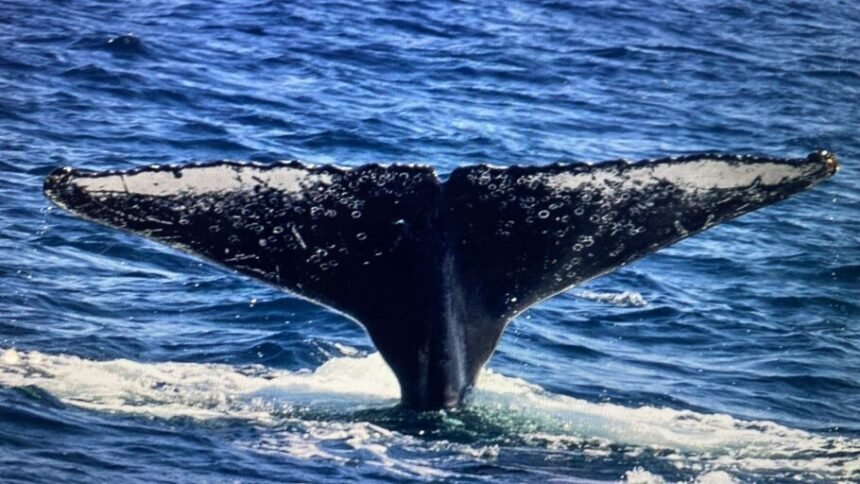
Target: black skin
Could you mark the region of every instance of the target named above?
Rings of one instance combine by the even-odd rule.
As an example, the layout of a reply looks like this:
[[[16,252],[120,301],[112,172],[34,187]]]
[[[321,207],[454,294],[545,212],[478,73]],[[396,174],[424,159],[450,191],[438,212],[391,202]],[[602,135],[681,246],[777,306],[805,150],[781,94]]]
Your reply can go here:
[[[508,321],[533,304],[717,224],[800,192],[831,176],[839,167],[833,154],[818,151],[801,160],[705,155],[631,163],[616,161],[592,165],[578,163],[500,168],[481,165],[455,169],[443,183],[428,166],[366,165],[349,170],[330,166],[311,167],[295,162],[263,166],[228,162],[200,165],[151,167],[121,172],[93,172],[66,168],[56,170],[45,179],[44,192],[53,203],[83,218],[136,233],[202,257],[337,310],[362,324],[401,384],[402,405],[422,411],[460,406],[495,348]],[[205,169],[219,169],[245,181],[219,190],[200,190],[194,183],[206,184]],[[716,163],[725,169],[715,187],[698,180],[690,167],[708,167],[701,163]],[[642,168],[685,174],[696,186],[695,190],[675,179],[649,178],[642,184]],[[790,167],[792,176],[744,178],[745,170],[778,170]],[[285,189],[272,181],[278,173],[301,177],[300,190]],[[550,180],[571,178],[593,182],[560,188]],[[161,184],[158,193],[139,188],[149,182]]]

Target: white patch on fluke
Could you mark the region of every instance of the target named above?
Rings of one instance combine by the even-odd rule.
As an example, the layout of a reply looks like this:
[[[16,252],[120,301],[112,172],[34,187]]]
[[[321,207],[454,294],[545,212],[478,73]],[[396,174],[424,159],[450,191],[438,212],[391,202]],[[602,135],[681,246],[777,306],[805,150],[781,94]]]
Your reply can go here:
[[[306,169],[287,166],[264,168],[251,165],[241,166],[224,164],[219,165],[179,168],[175,170],[146,171],[130,174],[114,174],[91,176],[84,176],[73,179],[71,182],[86,192],[97,192],[125,193],[150,196],[195,195],[249,191],[259,185],[290,194],[301,194],[308,186],[332,184],[331,174],[310,172]]]
[[[770,186],[797,179],[810,175],[815,170],[815,165],[795,165],[784,163],[733,163],[716,159],[704,159],[691,162],[632,165],[622,171],[614,167],[606,169],[598,165],[588,172],[575,174],[569,173],[562,173],[551,175],[534,175],[545,185],[555,190],[575,190],[587,186],[600,190],[611,188],[622,184],[629,188],[643,188],[663,182],[668,182],[685,191],[740,188],[750,186],[757,180],[763,185]]]

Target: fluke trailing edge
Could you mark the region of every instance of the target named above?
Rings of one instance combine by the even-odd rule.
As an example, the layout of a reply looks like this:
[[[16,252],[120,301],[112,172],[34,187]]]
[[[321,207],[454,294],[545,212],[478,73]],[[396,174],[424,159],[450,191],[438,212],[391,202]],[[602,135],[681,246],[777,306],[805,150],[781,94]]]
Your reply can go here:
[[[50,173],[44,187],[47,197],[59,206],[83,218],[139,234],[208,259],[337,310],[362,324],[400,382],[403,404],[425,410],[459,405],[493,351],[508,321],[533,304],[710,227],[809,188],[837,171],[834,155],[821,150],[801,160],[705,155],[631,163],[621,161],[507,167],[471,166],[455,169],[443,183],[429,166],[366,165],[350,169],[328,166],[309,166],[296,162],[265,165],[224,162],[199,165],[150,167],[126,171],[95,172],[65,168]]]

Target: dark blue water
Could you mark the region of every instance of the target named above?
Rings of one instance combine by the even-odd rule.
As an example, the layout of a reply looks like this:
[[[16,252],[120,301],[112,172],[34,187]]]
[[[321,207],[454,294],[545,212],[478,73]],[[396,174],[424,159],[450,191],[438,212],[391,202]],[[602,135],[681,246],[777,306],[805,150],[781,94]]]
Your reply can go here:
[[[299,6],[274,1],[105,3],[38,0],[0,3],[0,480],[7,482],[251,482],[372,480],[555,481],[846,482],[860,479],[860,38],[860,8],[852,1],[788,2],[476,2],[305,2]],[[419,415],[395,410],[397,386],[360,328],[336,314],[135,237],[83,222],[49,208],[41,193],[42,177],[59,164],[102,169],[222,159],[269,161],[295,158],[315,163],[423,162],[443,173],[467,163],[538,164],[562,160],[630,159],[708,151],[800,156],[819,147],[838,152],[844,168],[834,179],[806,193],[708,232],[533,308],[510,325],[468,409]]]

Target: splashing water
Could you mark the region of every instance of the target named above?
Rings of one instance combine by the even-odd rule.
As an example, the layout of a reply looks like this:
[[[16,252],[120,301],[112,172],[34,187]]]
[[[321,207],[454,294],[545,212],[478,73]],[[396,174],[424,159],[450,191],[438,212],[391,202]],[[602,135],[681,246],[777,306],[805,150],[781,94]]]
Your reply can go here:
[[[603,292],[599,292],[584,290],[579,290],[574,293],[577,297],[597,302],[603,302],[615,305],[621,307],[629,306],[642,307],[648,304],[647,300],[643,296],[637,292],[626,291],[619,293]]]
[[[39,387],[64,403],[94,411],[148,416],[163,419],[185,417],[197,420],[239,419],[274,430],[255,441],[244,441],[237,444],[259,452],[278,452],[301,458],[347,462],[356,451],[399,475],[442,478],[450,475],[425,459],[399,458],[388,449],[430,446],[457,454],[461,458],[493,460],[499,453],[499,442],[616,459],[662,459],[678,469],[700,472],[699,482],[731,482],[731,471],[758,472],[779,471],[784,474],[846,480],[860,472],[860,441],[812,434],[765,421],[744,421],[725,415],[700,413],[648,406],[631,408],[609,403],[595,403],[551,393],[533,384],[485,370],[467,410],[437,413],[444,427],[472,433],[478,437],[466,442],[447,442],[444,431],[436,441],[424,442],[404,431],[386,429],[393,415],[404,415],[393,408],[399,397],[397,382],[378,353],[360,357],[334,357],[313,372],[274,370],[257,365],[240,367],[216,364],[176,363],[140,363],[128,360],[93,361],[71,356],[18,351],[12,347],[0,354],[0,385],[11,387]],[[660,476],[641,469],[627,473],[628,482],[659,482]],[[497,435],[482,434],[482,427],[493,427]]]

